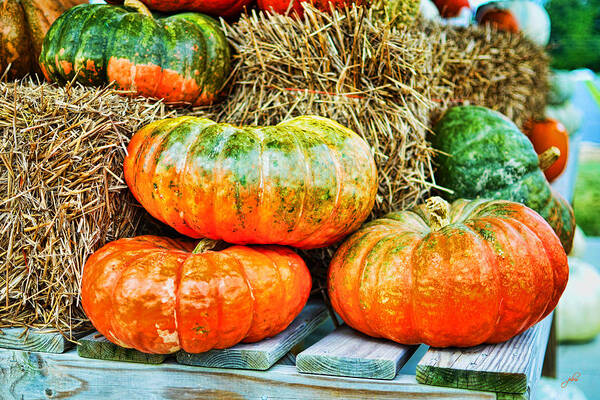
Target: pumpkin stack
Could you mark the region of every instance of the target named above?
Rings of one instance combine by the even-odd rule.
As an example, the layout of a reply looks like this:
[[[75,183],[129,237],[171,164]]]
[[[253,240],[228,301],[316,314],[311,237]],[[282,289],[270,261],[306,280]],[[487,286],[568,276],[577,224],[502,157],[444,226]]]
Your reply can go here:
[[[302,309],[310,294],[311,278],[304,261],[284,244],[306,249],[329,246],[359,228],[372,210],[377,189],[377,172],[370,148],[356,133],[326,118],[306,116],[285,121],[275,126],[239,127],[202,118],[184,117],[157,121],[141,129],[131,139],[124,165],[125,179],[136,199],[155,217],[185,235],[201,239],[198,245],[186,241],[150,236],[119,240],[108,244],[92,255],[85,265],[82,280],[82,303],[87,315],[98,330],[116,344],[145,352],[166,354],[180,350],[195,353],[232,346],[241,341],[254,342],[274,335],[285,329]],[[228,248],[224,241],[236,244]],[[131,315],[144,315],[132,320]]]

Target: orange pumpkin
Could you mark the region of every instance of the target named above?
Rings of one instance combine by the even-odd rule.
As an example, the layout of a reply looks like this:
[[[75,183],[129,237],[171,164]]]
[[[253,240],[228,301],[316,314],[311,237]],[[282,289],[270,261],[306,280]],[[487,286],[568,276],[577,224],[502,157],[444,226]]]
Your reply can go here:
[[[463,8],[469,9],[470,7],[468,0],[433,0],[434,3],[438,10],[440,14],[443,18],[453,18],[458,16]]]
[[[0,0],[0,75],[1,77],[10,63],[12,65],[8,73],[8,78],[19,78],[29,73],[40,72],[38,60],[44,38],[50,26],[63,12],[76,5],[86,2],[86,0]]]
[[[569,136],[565,127],[558,120],[548,118],[541,121],[530,122],[525,128],[526,133],[533,145],[536,152],[540,155],[552,147],[556,147],[560,153],[558,159],[548,167],[544,169],[544,174],[550,183],[563,173],[567,166],[569,150]]]
[[[261,10],[282,14],[291,13],[291,14],[296,13],[300,16],[302,16],[304,11],[304,3],[308,3],[323,12],[329,12],[332,8],[337,9],[350,6],[354,3],[360,5],[367,2],[362,0],[258,0],[257,3]]]
[[[202,240],[194,253],[194,243],[153,236],[142,236],[129,239],[121,239],[104,246],[89,258],[84,267],[81,292],[83,308],[94,326],[110,341],[123,347],[136,349],[147,353],[168,354],[182,349],[191,353],[230,347],[240,342],[255,342],[283,331],[299,313],[307,301],[311,287],[311,277],[303,260],[289,248],[278,246],[235,246],[219,251],[208,250],[216,245],[215,241]]]
[[[545,220],[532,210],[518,203],[500,200],[457,200],[451,206],[440,198],[431,198],[427,203],[412,210],[392,213],[383,218],[369,222],[347,240],[337,251],[330,265],[328,288],[333,307],[348,325],[370,336],[387,338],[405,344],[425,343],[434,347],[467,346],[504,341],[524,331],[550,313],[555,307],[566,285],[568,274],[567,258],[559,239]]]
[[[220,239],[230,243],[278,244],[304,248],[324,247],[337,242],[360,227],[371,211],[378,187],[376,166],[368,144],[353,131],[329,119],[313,116],[297,117],[274,126],[258,127],[238,127],[205,119],[185,116],[157,121],[143,128],[132,137],[124,164],[124,177],[133,194],[150,214],[188,237]]]
[[[510,32],[515,33],[519,32],[519,25],[516,19],[512,13],[508,10],[493,8],[487,8],[478,18],[478,24],[483,25],[489,24],[498,30],[506,31]]]

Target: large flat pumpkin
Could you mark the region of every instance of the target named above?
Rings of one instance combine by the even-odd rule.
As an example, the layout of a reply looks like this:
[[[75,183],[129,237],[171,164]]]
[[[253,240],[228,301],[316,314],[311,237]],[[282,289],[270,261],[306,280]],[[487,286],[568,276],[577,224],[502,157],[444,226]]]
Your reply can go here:
[[[141,129],[132,137],[124,164],[124,176],[133,194],[150,214],[188,236],[198,238],[222,239],[230,243],[279,244],[303,248],[325,247],[340,240],[358,228],[371,212],[378,186],[376,168],[370,148],[364,140],[351,130],[329,119],[304,115],[273,126],[257,127],[238,127],[201,118],[183,117],[158,121]]]

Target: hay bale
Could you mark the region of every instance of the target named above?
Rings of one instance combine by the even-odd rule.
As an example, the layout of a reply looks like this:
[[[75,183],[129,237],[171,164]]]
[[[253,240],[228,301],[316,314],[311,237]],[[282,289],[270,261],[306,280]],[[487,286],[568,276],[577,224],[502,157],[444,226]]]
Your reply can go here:
[[[548,89],[549,58],[544,49],[536,45],[522,35],[498,31],[489,26],[450,29],[434,24],[427,24],[422,27],[422,31],[431,38],[433,57],[434,72],[431,78],[431,84],[435,87],[433,96],[438,105],[432,114],[434,120],[447,108],[458,103],[467,103],[489,107],[506,115],[521,128],[528,119],[543,117]]]
[[[16,326],[51,327],[64,331],[68,336],[70,331],[84,328],[88,322],[80,306],[79,287],[84,262],[91,253],[108,241],[139,233],[146,214],[135,202],[122,178],[122,165],[126,145],[132,133],[148,122],[171,115],[162,104],[119,96],[113,89],[91,89],[79,87],[58,88],[52,85],[24,81],[7,84],[0,83],[0,257],[4,271],[0,274],[0,327]]]
[[[427,75],[431,74],[432,55],[428,38],[422,34],[413,34],[407,30],[399,30],[383,23],[364,8],[353,8],[335,12],[331,15],[306,6],[304,20],[278,15],[273,16],[255,12],[244,16],[234,25],[224,25],[225,32],[236,51],[236,66],[234,79],[225,102],[212,109],[201,109],[195,112],[219,121],[225,121],[235,124],[274,124],[291,117],[310,114],[325,116],[351,128],[365,139],[372,147],[379,174],[379,188],[373,216],[379,216],[389,211],[415,204],[432,186],[432,151],[426,140],[429,111],[434,104],[428,98],[429,87]]]

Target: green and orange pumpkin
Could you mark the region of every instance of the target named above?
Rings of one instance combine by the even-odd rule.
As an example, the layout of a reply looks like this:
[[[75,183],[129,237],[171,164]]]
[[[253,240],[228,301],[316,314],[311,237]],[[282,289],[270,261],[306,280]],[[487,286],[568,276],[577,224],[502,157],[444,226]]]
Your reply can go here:
[[[503,199],[522,203],[539,213],[553,227],[567,254],[571,249],[575,227],[575,220],[572,207],[556,192],[552,189],[540,168],[540,160],[531,142],[516,126],[513,122],[498,112],[480,106],[461,106],[449,109],[435,126],[431,140],[434,148],[440,151],[437,160],[439,167],[435,174],[436,183],[453,191],[444,195],[447,199],[470,198]]]
[[[2,76],[10,64],[10,68],[7,74],[9,78],[18,78],[30,73],[41,72],[38,63],[38,58],[40,54],[43,40],[51,24],[64,12],[75,5],[84,3],[86,0],[0,0],[0,76]]]
[[[74,80],[85,85],[103,85],[114,81],[118,89],[129,90],[143,96],[163,99],[168,102],[179,102],[199,105],[214,102],[228,77],[230,70],[230,50],[226,39],[217,22],[208,16],[196,13],[184,13],[167,16],[152,15],[138,0],[126,0],[126,7],[106,5],[82,5],[72,8],[55,21],[46,36],[40,57],[42,71],[48,80],[63,83]]]
[[[189,237],[219,239],[238,244],[279,244],[305,248],[325,247],[338,241],[358,228],[371,212],[377,190],[377,172],[370,148],[364,140],[351,130],[329,119],[313,116],[297,117],[274,126],[258,127],[240,127],[189,116],[157,121],[143,128],[132,137],[124,164],[125,179],[135,197],[151,215]]]
[[[181,349],[193,353],[230,347],[240,342],[255,342],[282,332],[302,310],[310,294],[311,276],[304,262],[292,249],[279,246],[233,246],[220,251],[210,250],[219,244],[213,241],[202,240],[196,248],[193,242],[151,236],[143,236],[134,238],[117,240],[104,246],[88,258],[83,271],[81,293],[83,308],[96,329],[112,342],[126,348],[133,348],[146,353],[169,354]]]
[[[383,218],[368,222],[341,245],[334,256],[329,269],[328,290],[332,306],[348,325],[370,336],[386,338],[404,344],[424,343],[436,347],[460,346],[465,347],[505,341],[522,332],[548,315],[555,307],[566,285],[568,277],[567,257],[558,238],[545,220],[532,210],[518,203],[500,200],[457,200],[451,205],[438,197],[412,210],[391,213]]]

